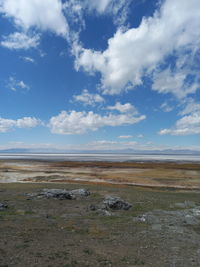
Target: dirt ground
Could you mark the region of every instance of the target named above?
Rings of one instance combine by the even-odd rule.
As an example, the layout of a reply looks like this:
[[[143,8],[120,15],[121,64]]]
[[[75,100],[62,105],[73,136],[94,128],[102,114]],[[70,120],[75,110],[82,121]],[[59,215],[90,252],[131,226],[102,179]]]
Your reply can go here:
[[[130,162],[72,162],[63,162],[20,160],[8,160],[10,161],[0,160],[0,182],[52,182],[56,183],[71,182],[106,183],[144,186],[177,188],[200,189],[200,164],[186,163],[176,163],[146,162],[142,163]]]
[[[49,183],[47,179],[39,183],[7,183],[4,174],[9,174],[8,178],[18,173],[17,179],[20,179],[20,171],[22,179],[32,178],[35,169],[43,173],[42,177],[51,175],[53,180],[53,173],[59,169],[61,176],[71,168],[79,170],[81,163],[76,166],[71,163],[54,163],[17,162],[1,162],[1,176],[4,182],[0,184],[0,203],[4,203],[8,207],[0,211],[0,266],[40,266],[58,267],[71,266],[155,266],[177,267],[200,266],[200,193],[198,189],[188,191],[167,186],[168,187],[155,188],[106,183],[86,183],[80,181],[60,183],[56,181]],[[30,198],[27,194],[40,192],[45,188],[54,188],[70,190],[78,188],[86,188],[92,193],[84,199],[62,200],[47,198]],[[99,205],[107,195],[120,197],[132,204],[132,208],[128,210],[111,210],[111,216],[104,215],[90,209],[90,205]],[[189,171],[195,171],[192,179],[198,180],[200,176],[196,176],[196,171],[199,172],[199,166],[182,165],[183,173]],[[91,166],[89,162],[87,168],[102,168],[111,172],[112,166]],[[151,170],[151,166],[143,166],[134,166],[137,174],[138,169]],[[160,165],[153,168],[156,173],[156,168],[166,169]],[[177,166],[171,165],[171,170],[177,170]],[[118,169],[123,171],[124,166],[118,165]],[[125,166],[127,170],[131,170],[133,166]]]

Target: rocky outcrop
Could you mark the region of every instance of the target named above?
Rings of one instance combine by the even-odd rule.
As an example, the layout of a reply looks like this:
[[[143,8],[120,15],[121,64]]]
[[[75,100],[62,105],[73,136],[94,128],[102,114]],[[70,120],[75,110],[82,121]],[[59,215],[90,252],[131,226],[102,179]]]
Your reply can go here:
[[[77,189],[69,191],[64,189],[43,189],[41,192],[37,193],[28,194],[26,195],[30,198],[27,199],[38,198],[48,198],[46,199],[52,198],[61,200],[70,199],[76,199],[86,197],[90,195],[90,193],[87,189],[81,188],[82,189]]]
[[[160,231],[163,230],[172,232],[177,233],[182,233],[187,230],[186,226],[198,226],[200,223],[200,206],[195,206],[195,207],[188,209],[171,210],[167,211],[163,210],[155,210],[141,215],[133,219],[133,221],[145,223],[152,226],[152,230]],[[194,203],[190,203],[190,205],[195,205]],[[187,204],[184,201],[183,205]],[[185,206],[188,206],[188,202],[187,205]]]
[[[105,209],[118,210],[127,210],[131,208],[132,206],[131,204],[118,197],[108,196],[104,199],[103,204],[105,207]]]
[[[101,204],[97,205],[90,205],[89,209],[92,211],[96,211],[99,215],[109,216],[113,215],[112,211],[119,210],[127,210],[131,208],[132,206],[131,204],[118,197],[108,196],[103,200],[103,201]]]

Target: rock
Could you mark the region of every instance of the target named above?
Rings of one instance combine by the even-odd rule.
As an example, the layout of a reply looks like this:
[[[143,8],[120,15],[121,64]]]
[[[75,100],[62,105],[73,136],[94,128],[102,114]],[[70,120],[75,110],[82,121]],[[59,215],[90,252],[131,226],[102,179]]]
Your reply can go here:
[[[132,206],[132,205],[118,197],[107,196],[103,202],[103,204],[105,207],[105,209],[120,210],[127,210],[131,208]]]
[[[199,216],[200,218],[200,207],[198,206],[196,207],[191,210],[193,215],[198,218]]]
[[[109,211],[112,210],[127,210],[131,208],[132,206],[132,205],[118,197],[107,196],[101,204],[97,205],[92,204],[87,208],[92,211],[96,211],[97,214],[107,216],[111,216],[114,214]]]
[[[0,203],[0,211],[2,211],[8,208],[8,205],[4,203]]]
[[[152,230],[162,231],[161,230],[165,229],[165,231],[177,233],[183,233],[187,230],[186,226],[195,226],[199,225],[200,221],[200,206],[196,206],[195,208],[176,210],[171,211],[161,210],[156,210],[148,212],[133,219],[134,222],[144,222],[152,226]]]
[[[53,198],[61,200],[68,199],[75,199],[85,197],[90,195],[90,192],[87,190],[83,188],[79,189],[77,189],[69,191],[64,189],[44,189],[40,192],[39,193],[35,193],[25,194],[28,196],[27,200],[29,200],[33,198]]]
[[[97,211],[95,212],[99,215],[108,216],[114,215],[106,209],[105,210],[105,206],[102,207],[102,205],[96,205],[92,204],[89,206],[89,210],[93,211]]]
[[[113,214],[107,210],[103,209],[97,209],[97,213],[100,215],[107,216],[112,216]]]
[[[78,197],[86,197],[90,195],[90,194],[89,190],[82,188],[80,189],[71,190],[70,192],[73,196]]]
[[[65,190],[61,189],[44,189],[42,193],[43,196],[47,198],[54,198],[62,200],[67,199],[74,199],[75,197],[71,192],[64,189]]]

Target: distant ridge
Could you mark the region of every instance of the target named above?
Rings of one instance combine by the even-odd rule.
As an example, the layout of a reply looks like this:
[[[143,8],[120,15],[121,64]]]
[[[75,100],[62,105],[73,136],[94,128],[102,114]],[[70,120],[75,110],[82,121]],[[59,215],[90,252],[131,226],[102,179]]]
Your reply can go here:
[[[64,153],[73,154],[79,153],[82,154],[90,154],[95,153],[100,154],[104,153],[107,154],[111,153],[120,154],[118,153],[125,154],[139,154],[154,155],[158,154],[162,155],[200,155],[200,151],[194,150],[185,149],[175,150],[171,149],[159,150],[136,150],[132,149],[112,150],[65,150],[53,149],[39,148],[33,149],[17,148],[9,149],[0,150],[0,153],[25,153],[23,154],[30,153],[45,153],[49,154],[53,153],[60,154]]]

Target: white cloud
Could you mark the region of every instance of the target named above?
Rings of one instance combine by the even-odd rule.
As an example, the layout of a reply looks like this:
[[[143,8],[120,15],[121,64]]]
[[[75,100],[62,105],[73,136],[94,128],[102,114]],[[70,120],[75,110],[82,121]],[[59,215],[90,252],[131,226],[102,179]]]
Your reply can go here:
[[[1,42],[1,45],[9,49],[25,49],[36,48],[39,44],[40,36],[37,34],[31,36],[30,34],[28,35],[25,33],[16,32],[11,34],[7,36],[2,37],[5,39]]]
[[[174,71],[174,74],[169,68],[159,72],[158,73],[154,73],[152,89],[157,91],[161,93],[173,93],[176,97],[181,99],[185,97],[189,94],[195,93],[199,86],[200,85],[196,82],[192,83],[188,81],[185,80],[187,80],[187,76],[189,73],[188,74],[186,70],[177,71],[179,70]]]
[[[104,98],[99,95],[100,94],[93,94],[89,93],[87,89],[84,89],[80,95],[74,95],[73,97],[74,101],[82,102],[83,104],[88,105],[94,106],[97,103],[102,103],[104,102]]]
[[[168,135],[166,134],[175,135],[185,135],[200,134],[200,103],[195,101],[193,98],[185,98],[181,103],[181,104],[183,108],[179,113],[179,115],[184,116],[178,120],[177,121],[174,127],[168,129],[164,129],[160,130],[159,134],[162,135]]]
[[[15,128],[32,128],[37,126],[41,124],[41,121],[33,117],[25,117],[15,120],[9,119],[5,119],[0,117],[0,133],[4,133],[13,130]]]
[[[21,27],[25,30],[29,30],[31,27],[35,27],[40,30],[48,30],[53,32],[59,35],[66,36],[68,32],[68,25],[64,15],[62,11],[62,0],[40,0],[42,1],[36,0],[0,0],[0,12],[4,14],[6,17],[13,18],[16,25]]]
[[[105,12],[105,11],[108,7],[110,3],[111,5],[112,0],[87,0],[85,1],[89,9],[93,10],[94,8],[97,12],[101,13]]]
[[[79,112],[73,111],[69,112],[63,111],[59,114],[51,118],[49,124],[52,133],[61,134],[81,134],[86,132],[90,130],[90,131],[94,131],[102,127],[107,126],[117,126],[134,124],[146,118],[144,115],[138,116],[137,117],[131,114],[123,114],[117,115],[111,114],[104,116],[91,112],[93,111],[87,112]]]
[[[85,0],[86,7],[92,12],[95,10],[98,14],[109,14],[113,16],[113,22],[120,25],[120,24],[123,25],[126,21],[126,19],[128,14],[129,6],[131,2],[131,0]]]
[[[21,81],[16,80],[15,78],[11,76],[10,78],[9,76],[9,80],[7,86],[7,87],[13,91],[17,91],[18,89],[22,89],[29,90],[30,88],[25,82],[21,80]]]
[[[195,82],[187,88],[187,76],[191,71],[190,66],[186,66],[190,69],[177,72],[178,77],[175,76],[176,70],[166,73],[159,73],[160,64],[164,63],[168,64],[166,60],[167,56],[175,54],[179,63],[182,56],[187,51],[191,60],[197,57],[200,46],[199,36],[200,4],[199,0],[166,0],[161,7],[160,11],[155,12],[154,16],[149,18],[144,18],[138,28],[134,28],[124,31],[119,28],[113,38],[108,39],[108,46],[106,50],[102,52],[83,48],[78,44],[74,43],[74,48],[76,58],[75,65],[77,70],[81,68],[90,73],[97,72],[101,72],[101,87],[105,94],[117,94],[121,92],[131,85],[136,86],[143,83],[142,79],[145,75],[150,76],[156,69],[154,89],[162,93],[174,93],[177,97],[182,97],[190,93],[194,93],[198,86]],[[166,87],[161,81],[160,75],[165,75],[169,75]],[[177,65],[178,70],[182,69]]]
[[[21,57],[24,61],[32,63],[35,63],[35,60],[33,58],[29,57]]]
[[[199,102],[195,102],[194,99],[190,98],[188,99],[186,99],[185,104],[184,102],[185,106],[183,110],[178,113],[181,115],[185,115],[195,112],[200,112],[200,104]]]
[[[168,134],[173,135],[185,135],[200,134],[200,111],[198,112],[194,112],[191,114],[183,117],[177,121],[175,127],[171,129],[162,129],[159,133],[160,135],[164,135]]]
[[[171,112],[173,109],[172,105],[171,107],[167,102],[165,102],[161,104],[160,107],[164,112]]]
[[[41,125],[41,121],[40,120],[33,117],[24,117],[15,121],[16,125],[16,127],[21,128],[33,128],[39,125],[40,123]]]
[[[128,103],[122,104],[119,102],[118,102],[113,106],[108,106],[107,109],[110,110],[116,110],[122,113],[126,113],[131,112],[133,114],[138,114],[138,112],[134,106],[132,104]]]
[[[118,138],[123,139],[128,139],[134,137],[131,135],[120,135],[122,136],[118,136]]]
[[[79,26],[85,27],[84,15],[86,14],[105,15],[105,14],[111,16],[113,19],[113,23],[119,25],[124,25],[126,21],[128,14],[129,10],[129,6],[132,0],[69,0],[64,3],[64,9],[67,16],[71,18],[70,22],[78,24],[79,22]]]

